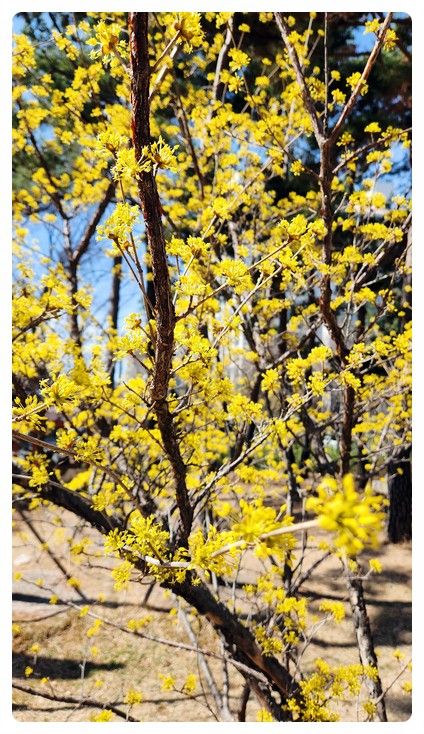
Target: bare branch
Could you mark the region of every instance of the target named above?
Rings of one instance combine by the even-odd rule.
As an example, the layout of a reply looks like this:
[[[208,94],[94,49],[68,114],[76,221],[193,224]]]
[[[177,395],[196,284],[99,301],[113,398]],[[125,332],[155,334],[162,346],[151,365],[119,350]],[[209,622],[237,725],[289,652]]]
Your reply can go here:
[[[223,44],[219,52],[216,65],[215,73],[212,90],[212,99],[215,101],[218,95],[218,88],[220,79],[220,75],[223,64],[232,40],[232,35],[234,18],[233,15],[228,19],[227,28]]]
[[[115,192],[116,183],[112,180],[105,192],[103,199],[100,202],[96,211],[88,224],[80,243],[77,249],[72,253],[72,262],[76,265],[78,265],[82,257],[86,252],[94,235],[104,213],[108,205],[111,201]]]
[[[72,576],[70,575],[60,560],[45,541],[40,534],[26,513],[23,509],[19,509],[19,513],[29,529],[42,547],[43,547],[52,561],[61,572],[68,582]],[[82,592],[78,586],[74,586],[75,590],[82,600],[87,600],[86,595]]]
[[[60,447],[54,443],[45,441],[28,434],[23,434],[13,429],[12,434],[14,439],[20,442],[24,442],[62,454],[73,457],[77,457],[77,452],[71,449],[67,449]],[[126,495],[128,495],[128,488],[115,471],[109,466],[100,465],[93,459],[89,459],[85,458],[83,463],[87,463],[100,468],[124,490]]]
[[[224,706],[223,696],[219,692],[218,687],[208,663],[205,655],[199,650],[198,654],[199,664],[217,708],[220,715],[220,720],[227,721],[232,721],[234,720],[227,706]],[[197,639],[189,619],[181,604],[179,605],[178,615],[183,625],[192,644],[197,648]]]
[[[35,690],[34,688],[13,682],[11,686],[15,689],[34,696],[39,696],[45,699],[59,703],[67,703],[75,705],[79,708],[84,706],[92,708],[107,709],[111,711],[124,720],[134,722],[138,722],[138,720],[134,718],[112,704],[105,704],[104,702],[95,700],[95,699],[84,697],[83,698],[66,695],[49,693],[42,689]]]

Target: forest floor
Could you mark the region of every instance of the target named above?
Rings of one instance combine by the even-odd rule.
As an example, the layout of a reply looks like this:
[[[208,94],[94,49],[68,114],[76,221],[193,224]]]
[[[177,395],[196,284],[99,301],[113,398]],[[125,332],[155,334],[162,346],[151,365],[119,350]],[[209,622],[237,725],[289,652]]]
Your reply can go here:
[[[142,692],[144,701],[131,707],[130,715],[141,721],[214,721],[214,716],[206,705],[199,685],[190,697],[175,691],[163,691],[160,674],[172,675],[181,688],[188,673],[198,673],[196,653],[141,638],[105,624],[91,639],[85,634],[94,620],[80,614],[81,608],[88,603],[93,611],[111,622],[125,627],[130,619],[148,618],[142,633],[191,646],[187,631],[172,609],[172,599],[156,585],[146,601],[147,582],[131,583],[126,591],[115,591],[109,569],[114,562],[96,554],[96,535],[92,533],[91,570],[69,554],[59,556],[69,537],[78,538],[79,531],[71,514],[63,513],[56,517],[43,507],[29,513],[38,539],[17,513],[14,531],[13,571],[23,575],[14,585],[13,620],[20,628],[14,636],[13,681],[15,685],[58,698],[72,698],[75,702],[61,702],[13,688],[13,715],[19,721],[86,721],[112,702],[125,714],[128,710],[124,695],[132,688]],[[381,574],[373,574],[364,583],[368,609],[384,689],[390,685],[386,701],[389,722],[409,719],[412,698],[402,690],[402,683],[412,677],[407,669],[395,680],[411,656],[411,547],[409,543],[395,545],[383,543],[379,549],[363,555],[364,567],[370,557],[378,558],[384,567]],[[331,621],[319,627],[303,655],[305,670],[312,670],[315,658],[322,657],[333,666],[359,662],[353,624],[338,560],[329,556],[302,586],[303,594],[308,598],[311,617],[317,612],[322,599],[345,601],[346,617],[340,624]],[[40,539],[48,542],[51,549],[79,581],[87,600],[79,598],[74,589],[67,585],[62,572],[40,547]],[[204,649],[221,652],[213,630],[197,618],[189,617]],[[231,668],[230,709],[238,711],[244,682],[239,673]],[[339,706],[341,721],[365,720],[363,710],[355,702]],[[252,580],[257,560],[251,553],[240,579],[246,583]],[[255,721],[259,705],[252,696],[248,701],[246,721]],[[209,664],[219,683],[223,680],[221,662],[210,657]],[[53,591],[62,599],[74,601],[75,607],[48,603]],[[310,566],[321,552],[311,547],[305,559],[305,569]],[[35,642],[40,646],[36,659],[30,649]],[[401,661],[392,653],[399,649]],[[28,677],[24,669],[34,668]],[[90,699],[99,705],[87,705]]]

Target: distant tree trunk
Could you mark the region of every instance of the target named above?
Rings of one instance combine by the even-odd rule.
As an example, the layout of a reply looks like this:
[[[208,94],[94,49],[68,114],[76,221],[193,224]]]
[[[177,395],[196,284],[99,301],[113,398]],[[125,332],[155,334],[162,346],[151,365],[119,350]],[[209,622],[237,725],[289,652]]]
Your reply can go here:
[[[409,447],[401,453],[398,459],[392,461],[389,466],[389,478],[388,482],[389,502],[388,533],[388,540],[393,543],[398,543],[403,541],[412,539],[412,483],[411,460],[411,451]]]
[[[110,298],[109,313],[112,329],[117,333],[120,301],[121,279],[122,258],[122,254],[114,256],[113,263],[113,272],[111,294]],[[110,376],[112,389],[115,389],[115,384],[116,362],[113,361],[111,352],[108,357],[108,371]]]

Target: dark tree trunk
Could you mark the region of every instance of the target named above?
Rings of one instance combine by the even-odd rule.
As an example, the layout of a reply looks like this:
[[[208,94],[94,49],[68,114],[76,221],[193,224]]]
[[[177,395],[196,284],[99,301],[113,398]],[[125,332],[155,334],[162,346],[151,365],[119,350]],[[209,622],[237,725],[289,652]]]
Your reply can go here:
[[[121,280],[122,254],[114,256],[113,263],[113,269],[112,284],[110,300],[109,313],[112,329],[117,333],[120,301]],[[116,363],[112,358],[112,354],[109,354],[107,368],[110,376],[112,389],[114,389],[116,385],[115,381]]]
[[[389,501],[388,534],[388,540],[393,543],[397,543],[412,539],[412,483],[411,460],[411,451],[409,447],[408,449],[402,452],[398,459],[392,461],[389,466],[389,478],[388,483]],[[400,468],[401,472],[397,472]]]

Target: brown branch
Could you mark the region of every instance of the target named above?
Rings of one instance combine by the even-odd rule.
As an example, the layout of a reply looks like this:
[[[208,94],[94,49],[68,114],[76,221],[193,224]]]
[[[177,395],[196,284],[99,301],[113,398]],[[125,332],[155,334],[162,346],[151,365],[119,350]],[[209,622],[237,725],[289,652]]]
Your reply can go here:
[[[331,187],[334,172],[331,158],[334,145],[342,130],[344,124],[354,107],[361,91],[362,86],[367,80],[376,62],[383,44],[387,30],[392,18],[392,13],[388,13],[378,35],[377,40],[365,66],[359,81],[352,93],[330,135],[318,142],[321,156],[320,170],[321,212],[327,230],[323,244],[323,261],[329,270],[332,259],[332,233],[333,217]],[[324,272],[320,286],[320,309],[325,323],[335,344],[337,353],[343,366],[347,364],[347,358],[349,353],[342,330],[339,325],[335,314],[331,307],[331,277],[329,272]],[[342,476],[349,472],[354,418],[355,392],[352,386],[346,384],[343,390],[343,415],[340,440],[340,459]]]
[[[124,490],[126,495],[128,495],[128,489],[117,473],[109,466],[105,466],[95,461],[94,459],[86,458],[84,460],[78,459],[77,452],[71,449],[65,449],[52,442],[48,442],[28,434],[24,434],[16,430],[12,430],[12,436],[15,440],[44,448],[57,453],[67,455],[77,459],[82,463],[86,463],[99,468],[114,481]]]
[[[71,335],[73,340],[78,347],[81,355],[82,349],[82,343],[81,332],[78,320],[78,316],[79,304],[76,296],[78,291],[78,264],[73,260],[72,237],[69,220],[65,218],[63,226],[63,234],[65,242],[64,249],[68,258],[68,275],[71,291],[72,308],[70,314]]]
[[[78,311],[79,305],[76,296],[79,287],[78,284],[78,278],[77,265],[70,259],[69,266],[69,278],[71,291],[72,309],[70,317],[72,339],[79,348],[80,354],[82,350],[82,344],[81,331],[78,319]]]
[[[117,330],[121,290],[121,279],[123,255],[119,254],[114,256],[113,263],[113,269],[110,302],[110,308],[109,315],[111,322],[111,327],[115,334]],[[115,378],[116,364],[113,360],[113,354],[109,351],[107,359],[107,370],[110,376],[112,390],[115,386]]]
[[[39,324],[45,323],[54,318],[56,318],[61,314],[60,309],[54,309],[54,313],[51,312],[50,315],[46,307],[43,313],[38,317],[28,322],[26,326],[22,327],[17,333],[12,336],[12,342],[14,342],[18,339],[25,333],[30,330],[35,329]]]
[[[220,716],[220,721],[235,721],[228,707],[228,705],[220,691],[209,665],[207,661],[207,657],[199,650],[198,655],[198,664],[201,669]],[[198,647],[197,639],[188,616],[182,607],[179,605],[179,617],[193,646]],[[221,659],[225,662],[225,656]]]
[[[72,262],[77,265],[88,248],[92,238],[94,235],[98,225],[108,205],[111,201],[115,192],[116,183],[111,180],[103,198],[100,202],[96,211],[88,224],[80,243],[77,249],[72,253]]]
[[[149,103],[158,91],[163,80],[169,71],[170,69],[170,64],[169,62],[173,60],[176,55],[178,51],[179,47],[177,41],[172,48],[169,53],[169,60],[164,62],[164,63],[156,78],[154,85],[151,90],[149,94]]]
[[[45,541],[23,509],[19,509],[19,513],[27,526],[31,531],[34,536],[46,552],[52,561],[61,572],[68,582],[72,576],[68,572],[60,560]],[[82,592],[78,586],[74,586],[75,590],[82,600],[87,600],[86,595]]]
[[[297,52],[289,39],[290,31],[281,12],[274,13],[276,22],[285,45],[293,68],[295,72],[297,82],[300,88],[303,101],[311,119],[315,137],[319,145],[323,139],[323,131],[322,124],[319,118],[313,101],[307,86],[305,78]]]
[[[304,572],[299,575],[296,579],[294,585],[292,585],[291,590],[292,595],[298,592],[301,585],[309,579],[318,566],[326,560],[331,556],[331,551],[327,551],[320,557]],[[293,572],[294,573],[298,568],[301,569],[301,562],[299,562]]]
[[[218,91],[220,79],[220,75],[222,67],[228,52],[232,39],[233,24],[234,20],[234,14],[228,20],[226,32],[223,45],[221,47],[218,55],[213,84],[212,91],[212,100],[216,102],[218,95]]]
[[[410,658],[404,665],[396,676],[391,682],[384,690],[378,700],[373,703],[378,703],[380,699],[384,699],[384,698],[396,682],[402,675],[405,671],[411,664],[412,662],[412,658]]]
[[[109,517],[98,511],[93,509],[89,500],[85,498],[78,492],[69,489],[57,482],[49,481],[48,484],[38,489],[37,493],[42,499],[50,501],[55,505],[71,512],[88,523],[102,533],[106,533],[115,528],[121,526],[117,518]],[[29,478],[20,475],[17,479],[24,481]]]
[[[378,35],[376,43],[368,59],[359,81],[352,93],[329,136],[323,128],[313,101],[307,86],[305,78],[296,50],[289,40],[289,29],[281,13],[275,13],[276,22],[284,42],[300,88],[305,106],[310,115],[316,140],[320,151],[320,167],[319,178],[321,198],[321,213],[326,229],[322,253],[325,270],[321,277],[319,306],[325,324],[333,340],[341,365],[346,366],[349,352],[343,332],[331,307],[331,280],[330,269],[332,261],[332,230],[334,215],[332,207],[332,193],[331,188],[333,173],[332,157],[335,143],[348,116],[354,107],[363,85],[369,77],[380,52],[392,15],[388,14]],[[350,385],[346,385],[343,391],[343,401],[344,407],[340,441],[342,474],[349,472],[355,397],[354,389]],[[326,67],[326,80],[328,83],[328,71]],[[327,40],[325,33],[325,54]]]
[[[195,586],[191,577],[182,583],[164,582],[160,586],[170,589],[196,609],[203,616],[208,620],[220,637],[224,638],[232,654],[228,659],[229,663],[236,667],[249,683],[261,701],[273,714],[277,720],[290,720],[290,715],[282,710],[276,703],[270,691],[278,691],[283,702],[289,696],[297,697],[297,684],[287,670],[272,656],[265,656],[261,651],[251,631],[240,622],[238,618],[229,611],[227,607],[216,599],[203,582]],[[147,639],[179,649],[182,649],[222,660],[222,656],[209,650],[203,650],[198,647],[130,630],[89,610],[88,616],[100,619],[106,624],[138,637]],[[81,507],[62,504],[55,495],[53,502],[75,513],[78,517],[82,517]],[[70,600],[59,599],[60,603],[79,610],[79,606]],[[67,494],[81,499],[76,492],[65,490]],[[140,561],[140,570],[145,573],[144,563]],[[109,528],[97,528],[104,533]],[[114,520],[114,526],[119,527],[118,523]],[[96,527],[96,523],[89,521]]]
[[[325,138],[328,134],[328,122],[329,100],[329,79],[328,56],[328,15],[327,11],[324,15],[324,74],[325,94],[324,109],[323,132]]]
[[[369,56],[360,78],[357,84],[331,132],[331,138],[334,143],[339,136],[346,120],[352,111],[355,105],[363,85],[367,80],[376,62],[382,48],[388,28],[392,19],[393,13],[388,13],[378,34],[376,42]]]
[[[208,620],[219,636],[224,638],[232,654],[227,661],[235,666],[250,683],[256,694],[272,713],[281,720],[290,719],[290,714],[283,711],[276,705],[270,690],[278,691],[283,701],[290,696],[297,697],[297,684],[288,671],[273,656],[265,656],[261,651],[251,631],[241,623],[237,616],[231,613],[225,605],[217,601],[206,585],[199,580],[197,585],[193,585],[193,579],[189,573],[187,580],[182,583],[169,581],[162,582],[161,587],[170,589],[193,607]],[[119,522],[113,518],[109,518],[109,528],[84,515],[87,505],[78,493],[66,490],[55,483],[54,484],[64,491],[62,497],[56,494],[52,498],[53,502],[86,519],[103,533],[107,532],[111,526],[120,528]],[[157,641],[164,644],[221,659],[220,655],[175,641],[152,637],[144,633],[133,632],[90,611],[87,616],[103,619],[105,623],[136,635]],[[79,608],[73,601],[60,599],[61,603],[71,607]],[[137,565],[144,574],[147,570],[141,558]],[[95,512],[88,507],[91,513],[101,517],[101,513]],[[40,493],[45,496],[43,488]]]
[[[290,720],[290,714],[280,709],[273,698],[271,690],[278,692],[283,702],[289,696],[297,696],[297,683],[286,669],[274,657],[263,655],[250,630],[242,624],[238,618],[229,611],[227,607],[216,599],[203,582],[199,581],[198,585],[193,585],[193,579],[190,574],[184,583],[168,581],[162,582],[161,586],[170,589],[192,606],[209,621],[219,636],[224,638],[233,655],[227,660],[238,669],[251,686],[264,705],[269,709],[278,720]],[[94,511],[78,493],[66,489],[55,483],[51,483],[61,491],[49,497],[46,487],[40,490],[41,496],[48,498],[56,504],[67,509],[86,520],[104,534],[113,527],[121,528],[119,521],[114,518],[105,518],[98,512]],[[154,637],[155,641],[199,653],[198,648],[169,640]],[[146,572],[145,563],[140,559],[137,564],[142,573]],[[147,634],[123,630],[147,639],[153,639]],[[218,658],[222,656],[202,649],[202,654]],[[72,601],[60,600],[67,606],[78,608]],[[123,629],[120,625],[104,619],[107,624]],[[88,616],[99,617],[94,613],[89,611]]]
[[[121,269],[122,265],[122,255],[121,254],[114,256],[113,263],[113,270],[114,268],[110,301],[110,314],[112,328],[116,330],[117,329],[119,308],[120,296]]]
[[[320,143],[320,175],[321,213],[326,229],[326,233],[323,242],[322,255],[326,269],[321,276],[319,305],[323,319],[335,344],[336,351],[342,366],[346,366],[349,353],[342,330],[337,321],[335,313],[331,307],[331,280],[330,269],[332,261],[332,232],[334,213],[333,215],[331,186],[332,180],[332,153],[335,139],[331,136]],[[355,394],[353,387],[346,384],[343,391],[343,417],[340,441],[340,466],[342,475],[348,473],[350,466],[350,462]]]
[[[182,650],[218,660],[223,660],[222,655],[211,650],[202,648],[198,646],[197,641],[192,645],[167,638],[160,637],[126,627],[90,610],[87,612],[87,616],[94,619],[101,620],[105,625],[121,631],[134,637],[153,642],[179,650]],[[265,675],[254,668],[250,667],[231,657],[227,657],[227,661],[243,674],[255,679],[262,683],[267,684],[267,679]],[[72,609],[80,611],[80,606],[72,600],[59,598],[58,603]],[[147,606],[146,608],[165,613],[169,613],[169,609],[159,607],[151,607]],[[53,593],[54,589],[44,586],[44,589]],[[19,620],[19,624],[27,622],[27,620]],[[26,583],[34,584],[36,582],[30,582],[26,580]]]
[[[153,281],[155,295],[157,336],[155,347],[154,365],[150,399],[156,416],[164,447],[172,468],[177,501],[182,526],[177,533],[177,540],[185,545],[191,529],[193,513],[189,500],[186,482],[186,468],[181,455],[172,415],[169,409],[167,398],[174,344],[175,313],[172,298],[163,227],[161,217],[162,210],[158,194],[154,173],[145,171],[139,174],[137,181],[142,211],[145,222],[148,247],[151,256]],[[129,22],[131,78],[132,134],[136,160],[141,159],[143,147],[150,145],[150,112],[149,95],[150,73],[148,45],[148,13],[129,13]]]
[[[181,131],[186,141],[189,148],[194,168],[199,182],[200,194],[201,199],[204,200],[204,178],[199,165],[198,159],[191,135],[185,110],[178,90],[176,88],[175,93],[177,102],[176,109],[176,115],[179,122]]]
[[[327,139],[320,143],[320,152],[321,156],[320,169],[321,214],[326,228],[326,235],[324,236],[322,252],[323,260],[327,270],[330,268],[332,259],[332,230],[333,218],[331,185],[332,179],[332,167],[331,156],[333,144],[331,140]],[[331,308],[331,278],[329,272],[324,272],[321,278],[320,291],[320,309],[325,323],[336,346],[337,353],[342,363],[346,362],[347,351],[342,332],[333,310]]]
[[[43,448],[62,454],[74,457],[75,453],[71,449],[62,448],[53,443],[45,441],[36,437],[13,430],[12,435],[14,439],[20,442],[26,442],[39,447]]]
[[[280,694],[282,704],[290,697],[296,698],[298,688],[296,682],[285,667],[274,657],[270,655],[264,655],[260,649],[251,631],[241,623],[237,617],[231,613],[227,607],[216,599],[203,582],[193,586],[192,580],[189,576],[185,582],[170,585],[173,591],[185,600],[207,619],[215,630],[225,641],[228,649],[232,651],[232,658],[228,662],[238,661],[263,674],[267,681],[267,685],[261,684],[255,677],[241,669],[245,679],[249,681],[266,706],[278,720],[284,721],[291,720],[291,714],[282,707],[277,707],[270,693],[269,687]]]
[[[34,690],[32,687],[26,686],[13,682],[11,686],[15,689],[34,696],[39,696],[45,699],[59,703],[68,703],[80,707],[84,706],[92,708],[98,708],[102,710],[106,708],[125,720],[133,722],[138,722],[138,720],[132,717],[112,704],[106,704],[101,701],[97,701],[91,698],[78,698],[67,695],[58,695],[42,690]]]
[[[61,199],[57,192],[57,187],[53,180],[46,158],[38,145],[37,141],[33,132],[25,120],[25,125],[27,132],[36,154],[45,172],[51,187],[55,190],[52,192],[47,192],[57,210],[65,221],[68,217],[63,208]],[[18,101],[17,105],[20,111],[24,111],[24,109]]]
[[[250,683],[246,681],[243,688],[240,700],[240,705],[239,709],[237,713],[237,717],[238,721],[246,721],[246,714],[247,706],[251,691]]]
[[[355,391],[353,387],[349,385],[345,385],[343,392],[343,416],[340,440],[340,460],[341,464],[340,469],[342,477],[350,471],[350,461],[352,442],[352,431],[354,423],[354,418],[353,414],[355,402]]]
[[[390,134],[366,144],[354,151],[347,157],[342,159],[333,170],[333,175],[337,175],[339,171],[345,167],[350,161],[355,160],[362,154],[387,143],[397,137],[400,133],[396,132]],[[405,133],[411,132],[412,128],[410,127],[402,130],[401,129],[401,133]]]

